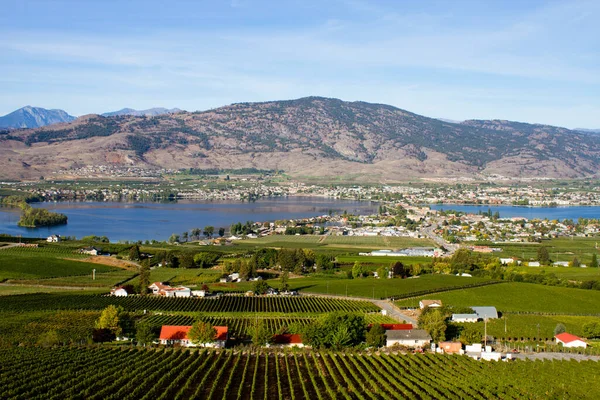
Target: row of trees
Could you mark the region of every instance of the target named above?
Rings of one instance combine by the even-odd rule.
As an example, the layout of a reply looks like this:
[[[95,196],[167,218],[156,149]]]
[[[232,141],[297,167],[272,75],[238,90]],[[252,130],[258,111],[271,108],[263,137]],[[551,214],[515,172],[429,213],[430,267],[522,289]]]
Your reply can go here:
[[[168,240],[170,244],[187,242],[191,240],[200,240],[202,234],[205,238],[209,238],[213,236],[215,232],[215,227],[211,226],[205,226],[203,229],[195,228],[188,232],[187,230],[180,235],[175,233],[170,236]],[[217,230],[219,237],[223,237],[225,234],[225,228],[222,227]]]

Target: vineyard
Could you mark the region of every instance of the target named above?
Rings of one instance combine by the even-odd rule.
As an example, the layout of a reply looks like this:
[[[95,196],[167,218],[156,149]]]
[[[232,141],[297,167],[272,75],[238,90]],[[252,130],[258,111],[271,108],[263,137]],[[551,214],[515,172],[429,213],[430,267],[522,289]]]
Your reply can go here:
[[[157,311],[192,312],[248,312],[271,313],[296,313],[317,314],[334,311],[357,312],[378,312],[379,308],[371,302],[313,297],[260,297],[222,296],[215,298],[171,298],[148,296],[138,296],[118,297],[95,295],[63,294],[27,294],[29,295],[0,296],[0,310],[17,312],[24,311],[74,309],[83,310],[100,310],[112,304],[117,306],[121,306],[128,311],[150,310]]]
[[[98,273],[114,271],[117,269],[111,267],[99,264],[93,264],[85,262],[86,256],[77,253],[67,248],[53,247],[30,248],[20,247],[13,247],[0,250],[0,280],[9,279],[34,279],[67,276],[86,275],[91,275],[93,268]]]
[[[592,361],[575,362],[565,361],[542,362],[520,361],[509,363],[481,362],[466,357],[431,355],[368,355],[325,352],[269,352],[255,353],[203,350],[149,350],[130,348],[62,348],[53,349],[35,348],[14,348],[0,353],[0,399],[54,399],[75,398],[98,399],[300,399],[405,399],[521,398],[600,398],[600,387],[596,383],[600,364]]]

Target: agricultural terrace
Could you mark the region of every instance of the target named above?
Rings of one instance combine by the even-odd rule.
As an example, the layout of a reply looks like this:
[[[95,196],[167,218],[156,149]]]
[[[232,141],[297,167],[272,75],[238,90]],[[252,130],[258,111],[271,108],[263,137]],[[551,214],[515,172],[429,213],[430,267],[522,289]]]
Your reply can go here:
[[[401,307],[413,307],[422,299],[440,299],[447,305],[464,307],[475,306],[494,306],[501,312],[528,312],[558,314],[587,315],[600,315],[600,291],[548,286],[537,284],[510,282],[475,288],[463,289],[419,297],[418,298],[401,300],[395,303]]]
[[[120,306],[129,311],[151,310],[156,311],[193,312],[221,313],[226,312],[287,313],[317,314],[334,311],[357,312],[379,312],[379,308],[367,301],[362,301],[313,297],[263,297],[221,296],[217,298],[172,298],[148,296],[137,296],[119,297],[95,295],[65,294],[33,294],[29,295],[0,296],[0,310],[9,311],[66,310],[70,309],[91,310],[101,310],[110,305]]]
[[[1,352],[0,397],[8,399],[61,398],[83,397],[89,399],[136,399],[141,398],[174,399],[194,398],[205,399],[245,398],[256,399],[339,399],[372,399],[419,398],[427,399],[496,398],[561,398],[594,399],[600,397],[600,388],[597,384],[600,364],[592,361],[576,362],[563,361],[545,362],[482,363],[465,357],[430,355],[351,355],[329,352],[247,353],[243,352],[200,350],[150,350],[130,348],[65,348],[56,349],[34,348],[16,348]],[[535,370],[535,379],[530,378]]]
[[[83,261],[87,256],[79,254],[67,248],[49,246],[37,248],[15,247],[0,249],[0,281],[11,279],[37,279],[55,277],[86,275],[91,277],[93,269],[96,269],[96,273],[103,273],[118,270],[116,268],[100,264],[94,264]]]

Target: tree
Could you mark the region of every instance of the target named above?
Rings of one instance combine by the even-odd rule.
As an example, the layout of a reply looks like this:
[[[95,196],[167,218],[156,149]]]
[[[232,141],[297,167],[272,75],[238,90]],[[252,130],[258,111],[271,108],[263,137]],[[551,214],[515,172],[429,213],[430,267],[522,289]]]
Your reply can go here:
[[[193,324],[187,335],[190,341],[195,344],[200,344],[204,347],[208,343],[214,342],[217,333],[213,325],[208,322],[199,321]]]
[[[597,255],[595,253],[592,255],[592,259],[590,263],[590,267],[593,268],[598,268],[599,264],[598,262]]]
[[[203,232],[204,234],[207,238],[212,236],[214,232],[214,227],[212,226],[205,226]]]
[[[445,335],[447,327],[446,318],[440,309],[435,309],[425,308],[419,318],[419,324],[423,329],[427,331],[432,338],[434,342],[439,342],[445,340]]]
[[[151,344],[156,337],[150,325],[145,323],[136,323],[136,333],[135,338],[138,344],[145,346]]]
[[[191,231],[192,237],[197,240],[199,240],[200,235],[201,231],[201,229],[197,228],[193,228]]]
[[[577,257],[574,257],[570,263],[569,267],[580,267],[580,262]]]
[[[96,322],[95,327],[98,329],[105,329],[109,331],[116,336],[120,336],[122,329],[119,324],[119,314],[122,309],[120,310],[113,305],[108,305],[102,312],[99,318]]]
[[[169,238],[168,240],[169,244],[179,243],[180,239],[179,235],[175,234],[172,234]]]
[[[583,325],[583,334],[585,337],[590,339],[595,338],[600,338],[600,322],[590,322]]]
[[[398,261],[396,262],[391,263],[390,268],[390,269],[392,273],[392,277],[398,276],[402,278],[405,278],[408,274],[408,272],[403,263]]]
[[[386,342],[386,336],[384,328],[379,324],[373,324],[366,334],[366,342],[367,346],[371,347],[378,348],[385,346]]]
[[[361,278],[367,274],[368,272],[366,268],[359,263],[361,262],[356,261],[353,266],[352,269],[352,274],[354,278]]]
[[[340,349],[344,347],[353,346],[357,345],[365,341],[365,332],[366,324],[363,316],[358,314],[346,313],[340,311],[326,314],[306,325],[301,330],[304,343],[315,348],[329,348]]]
[[[184,242],[188,242],[189,235],[190,234],[186,231],[181,234],[183,235],[181,235]]]
[[[269,332],[267,327],[263,320],[256,320],[253,325],[252,332],[252,343],[256,346],[264,346],[271,342],[272,338],[272,334]]]
[[[286,271],[285,271],[280,275],[281,290],[285,292],[288,291],[289,287],[288,281],[289,277],[289,273]]]
[[[179,267],[184,268],[195,268],[196,266],[194,262],[194,255],[186,252],[179,255],[178,258]]]
[[[250,271],[251,273],[250,267],[247,261],[241,261],[240,266],[238,271],[239,273],[239,279],[242,281],[247,281],[250,276]]]
[[[150,284],[149,279],[150,281],[150,271],[149,260],[145,259],[141,264],[139,268],[139,289],[138,291],[140,295],[144,295],[148,292],[148,287]]]
[[[138,245],[136,244],[132,246],[129,251],[129,259],[133,261],[139,261],[141,257],[140,254],[140,250]]]
[[[221,238],[222,237],[225,235],[225,228],[221,227],[220,229],[219,227],[218,234]]]
[[[459,339],[462,344],[466,345],[470,345],[474,343],[480,343],[482,338],[481,332],[477,329],[475,325],[466,324],[461,331]]]
[[[259,294],[265,294],[269,288],[269,286],[267,282],[263,280],[259,280],[254,282],[254,291]]]
[[[540,263],[541,264],[545,265],[549,263],[550,259],[548,251],[546,247],[544,246],[538,248],[537,254],[537,258]]]
[[[553,334],[556,335],[566,332],[566,328],[564,324],[560,323],[559,323],[555,326]]]

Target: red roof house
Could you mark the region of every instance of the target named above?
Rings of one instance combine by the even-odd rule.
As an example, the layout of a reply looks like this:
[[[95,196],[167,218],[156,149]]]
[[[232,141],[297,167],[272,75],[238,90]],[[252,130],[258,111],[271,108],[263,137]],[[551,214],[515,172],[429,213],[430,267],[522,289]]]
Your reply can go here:
[[[554,336],[555,337],[557,344],[561,344],[565,347],[580,347],[587,348],[587,343],[583,339],[571,334],[565,332]]]
[[[166,325],[161,327],[161,331],[159,337],[161,344],[168,345],[178,344],[182,346],[190,347],[198,345],[189,340],[187,335],[192,326],[168,326]],[[228,338],[228,327],[224,326],[215,326],[215,342],[201,344],[205,347],[217,347],[221,348],[224,347]]]
[[[273,344],[280,347],[304,347],[300,334],[278,334],[273,336]]]

